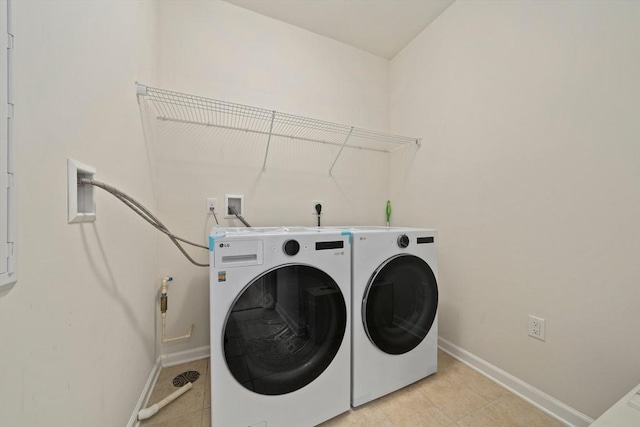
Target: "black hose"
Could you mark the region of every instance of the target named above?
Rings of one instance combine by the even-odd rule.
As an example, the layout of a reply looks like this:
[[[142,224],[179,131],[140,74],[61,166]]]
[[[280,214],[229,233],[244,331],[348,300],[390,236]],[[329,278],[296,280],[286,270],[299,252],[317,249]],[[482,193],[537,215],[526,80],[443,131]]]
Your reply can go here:
[[[251,225],[240,215],[239,214],[235,208],[236,207],[229,206],[229,210],[247,227],[251,227]]]

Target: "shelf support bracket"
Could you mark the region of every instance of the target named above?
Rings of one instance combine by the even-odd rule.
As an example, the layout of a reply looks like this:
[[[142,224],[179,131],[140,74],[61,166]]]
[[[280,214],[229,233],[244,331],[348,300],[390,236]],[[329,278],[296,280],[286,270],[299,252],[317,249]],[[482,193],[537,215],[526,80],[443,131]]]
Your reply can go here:
[[[334,161],[329,170],[329,175],[332,176],[332,171],[337,161],[340,156],[350,137],[355,127],[351,127],[349,132],[344,141]]]
[[[276,113],[275,109],[272,113],[271,121],[270,126],[267,143],[263,165],[262,169],[264,173],[266,170],[266,164],[269,150],[271,135],[272,137],[273,125]]]

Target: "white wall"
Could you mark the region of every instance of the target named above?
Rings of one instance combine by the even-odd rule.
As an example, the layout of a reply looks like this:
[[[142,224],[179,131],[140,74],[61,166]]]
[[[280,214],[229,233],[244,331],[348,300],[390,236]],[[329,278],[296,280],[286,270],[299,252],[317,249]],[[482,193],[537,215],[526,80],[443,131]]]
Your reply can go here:
[[[640,165],[639,2],[458,1],[449,8],[390,63],[391,131],[423,135],[425,143],[414,158],[394,158],[392,193],[397,220],[409,224],[440,229],[440,333],[443,338],[471,352],[595,419],[640,380]],[[527,337],[528,313],[547,319],[546,343]]]
[[[160,36],[159,87],[234,102],[361,127],[386,131],[388,118],[388,61],[337,42],[223,2],[160,2]],[[217,197],[221,206],[225,194],[244,194],[246,204],[245,217],[253,226],[290,225],[315,225],[311,200],[322,200],[324,204],[323,224],[370,223],[383,224],[385,203],[388,196],[388,155],[346,149],[331,178],[328,173],[336,148],[327,149],[314,144],[277,141],[271,146],[266,173],[261,170],[267,138],[190,125],[163,123],[156,131],[153,147],[157,178],[155,182],[160,216],[170,229],[182,236],[205,243],[214,221],[205,214],[205,197]],[[160,274],[172,274],[175,279],[170,291],[169,314],[169,336],[182,335],[195,322],[194,338],[166,345],[160,350],[165,354],[209,344],[208,269],[191,266],[167,240],[163,239],[160,248]],[[197,249],[192,252],[200,261],[208,261],[207,251]],[[222,225],[242,225],[236,220],[225,220],[220,216]]]
[[[19,201],[19,281],[13,290],[0,300],[0,426],[5,427],[109,427],[126,425],[154,362],[154,301],[157,278],[157,233],[114,198],[96,189],[97,219],[96,223],[67,225],[67,156],[98,168],[96,177],[121,188],[153,208],[152,186],[134,87],[135,80],[155,78],[155,5],[151,2],[13,1],[15,19],[16,125]]]
[[[391,190],[395,224],[437,227],[440,231],[441,335],[594,418],[640,380],[639,161],[638,2],[457,2],[390,63],[358,50],[222,2],[55,2],[15,2],[20,265],[20,282],[0,303],[0,426],[108,426],[125,424],[153,364],[157,289],[161,274],[174,274],[169,313],[169,335],[183,334],[191,322],[197,323],[194,339],[157,349],[165,354],[208,344],[208,270],[190,266],[167,241],[143,222],[110,196],[97,190],[98,218],[96,224],[66,224],[66,157],[98,167],[98,178],[122,188],[149,207],[177,234],[204,242],[214,222],[204,214],[204,198],[238,192],[246,196],[246,216],[254,225],[313,224],[310,200],[324,200],[324,224],[383,223],[384,202]],[[158,126],[153,141],[143,139],[133,87],[135,79],[154,86],[364,127],[425,137],[422,149],[406,151],[393,160],[390,191],[387,157],[347,151],[329,178],[330,153],[314,145],[276,146],[265,173],[261,173],[263,141],[178,124]],[[547,318],[547,342],[526,337],[526,314]],[[193,251],[199,260],[207,261],[207,252]]]

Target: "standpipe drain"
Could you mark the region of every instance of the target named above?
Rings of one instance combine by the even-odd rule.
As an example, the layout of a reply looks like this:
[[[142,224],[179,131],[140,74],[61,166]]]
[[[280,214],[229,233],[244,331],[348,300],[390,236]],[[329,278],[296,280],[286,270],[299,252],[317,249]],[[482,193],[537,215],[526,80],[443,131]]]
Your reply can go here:
[[[198,371],[187,371],[178,375],[174,378],[172,382],[175,387],[181,387],[189,383],[193,383],[199,378],[200,374]]]

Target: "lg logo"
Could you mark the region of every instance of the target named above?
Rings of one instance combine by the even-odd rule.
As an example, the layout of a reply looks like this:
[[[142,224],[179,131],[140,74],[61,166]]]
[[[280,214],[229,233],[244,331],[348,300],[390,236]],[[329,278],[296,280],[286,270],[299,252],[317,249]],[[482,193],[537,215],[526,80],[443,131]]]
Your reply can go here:
[[[220,243],[219,246],[221,248],[226,247],[230,247],[230,244],[228,243]]]

